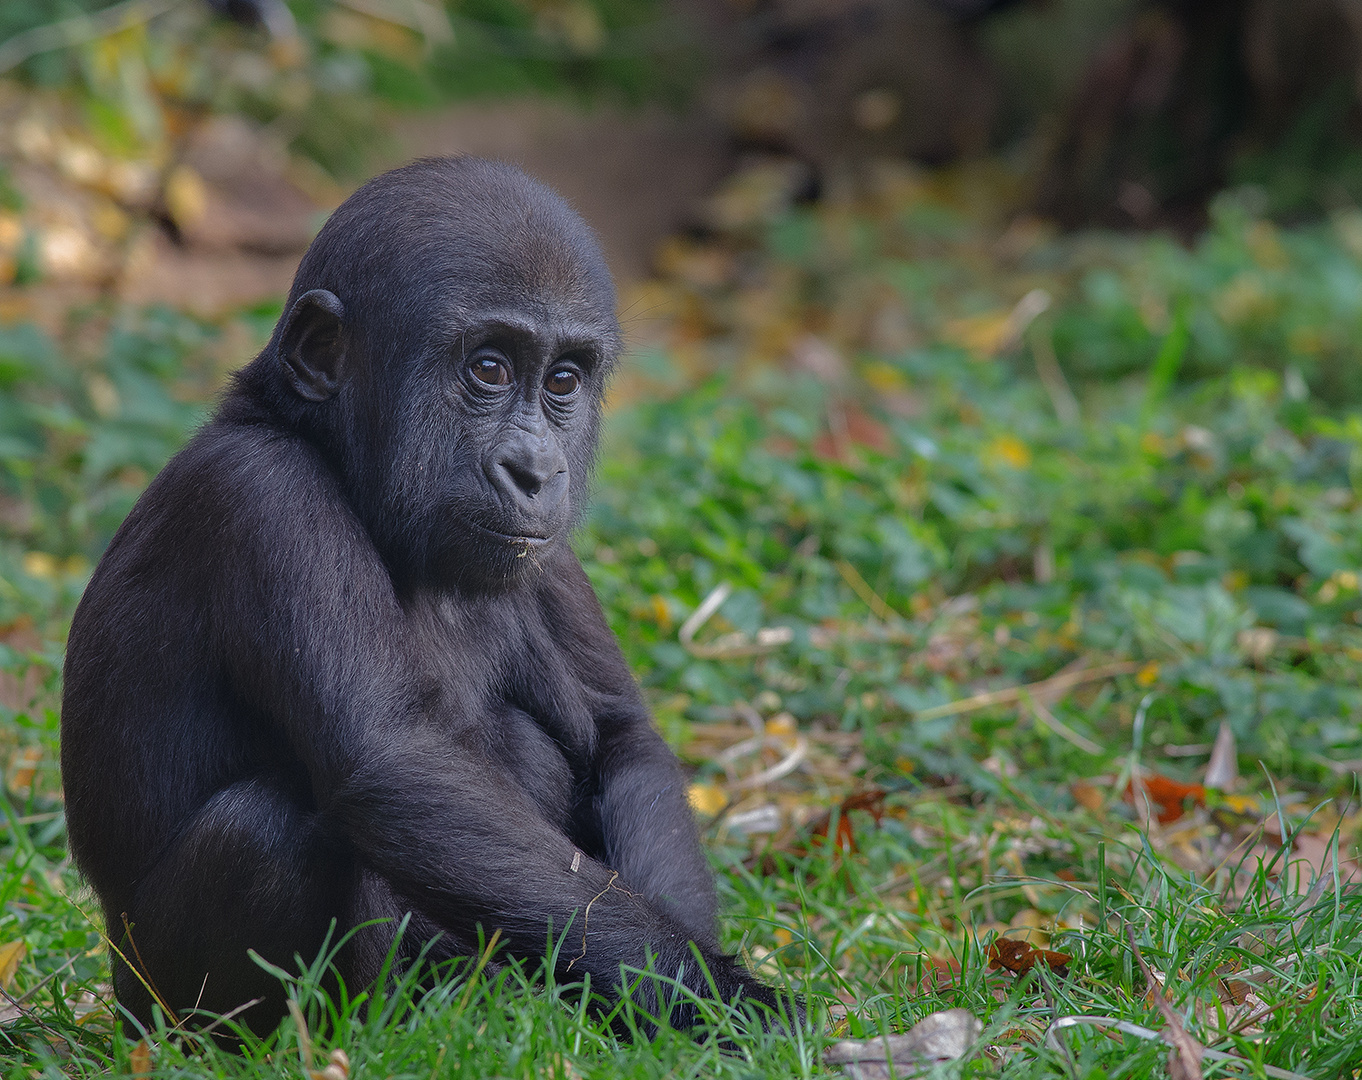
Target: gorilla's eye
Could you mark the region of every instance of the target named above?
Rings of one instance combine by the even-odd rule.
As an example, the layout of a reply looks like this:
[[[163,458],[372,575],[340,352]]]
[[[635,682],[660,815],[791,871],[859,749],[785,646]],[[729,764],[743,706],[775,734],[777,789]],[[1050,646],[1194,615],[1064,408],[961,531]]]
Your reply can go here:
[[[486,355],[473,358],[469,366],[471,373],[480,381],[491,386],[505,386],[510,384],[510,373],[505,363],[493,356]]]
[[[551,394],[561,397],[569,396],[575,392],[579,384],[579,379],[576,373],[568,369],[557,369],[549,374],[545,382],[545,387]]]

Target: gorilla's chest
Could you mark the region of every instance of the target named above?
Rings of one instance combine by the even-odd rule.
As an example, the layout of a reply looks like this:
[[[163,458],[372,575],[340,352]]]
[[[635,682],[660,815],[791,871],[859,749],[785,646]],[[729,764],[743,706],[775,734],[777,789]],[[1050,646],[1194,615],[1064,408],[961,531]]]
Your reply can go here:
[[[553,824],[566,828],[575,811],[577,800],[591,790],[596,733],[589,697],[581,679],[552,633],[529,613],[507,620],[503,613],[445,605],[438,606],[426,626],[428,647],[422,650],[422,683],[427,706],[461,746],[486,754],[490,764],[502,768]]]
[[[569,760],[569,754],[533,716],[512,704],[501,703],[490,710],[490,723],[486,733],[493,752],[503,766],[549,821],[565,829],[574,815],[575,795],[582,778]]]

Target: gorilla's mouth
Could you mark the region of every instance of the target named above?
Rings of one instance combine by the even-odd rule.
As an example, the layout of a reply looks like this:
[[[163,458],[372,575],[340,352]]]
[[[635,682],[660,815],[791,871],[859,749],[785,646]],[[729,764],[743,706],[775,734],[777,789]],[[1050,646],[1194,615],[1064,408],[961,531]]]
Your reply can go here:
[[[507,534],[479,524],[475,522],[471,522],[478,530],[510,546],[520,547],[529,550],[541,548],[552,542],[553,537],[521,534]]]

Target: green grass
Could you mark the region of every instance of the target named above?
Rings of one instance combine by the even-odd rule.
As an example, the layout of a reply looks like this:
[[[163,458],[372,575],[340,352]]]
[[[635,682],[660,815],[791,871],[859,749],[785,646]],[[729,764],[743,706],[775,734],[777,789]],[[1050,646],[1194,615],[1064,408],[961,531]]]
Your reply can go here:
[[[715,804],[702,816],[724,899],[726,940],[765,976],[806,996],[811,1023],[790,1037],[763,1033],[717,1006],[700,1033],[628,1039],[632,1016],[601,1017],[578,989],[515,966],[450,971],[432,990],[401,980],[374,1003],[320,1000],[315,960],[289,977],[321,1069],[327,1051],[343,1048],[356,1076],[820,1076],[819,1051],[831,1039],[902,1031],[930,1012],[962,1005],[987,1025],[978,1049],[942,1075],[1145,1077],[1166,1068],[1167,1046],[1079,1023],[1046,1037],[1056,1018],[1094,1016],[1163,1028],[1126,935],[1130,930],[1195,1037],[1248,1063],[1210,1075],[1268,1076],[1259,1065],[1330,1078],[1362,1069],[1359,894],[1347,884],[1357,856],[1362,552],[1356,374],[1362,339],[1362,278],[1353,219],[1280,232],[1230,199],[1194,251],[1156,239],[1043,238],[1004,258],[996,234],[921,199],[868,216],[804,211],[714,249],[738,269],[722,280],[675,275],[660,287],[667,331],[638,353],[610,416],[595,503],[577,547],[664,730]],[[198,421],[225,365],[243,360],[276,313],[266,310],[211,325],[171,313],[90,310],[54,339],[20,325],[0,329],[0,663],[31,701],[0,716],[7,784],[0,847],[0,946],[24,943],[0,1007],[0,1057],[15,1074],[89,1075],[144,1064],[137,1035],[113,1024],[94,905],[66,860],[55,749],[61,640],[90,567],[141,487]],[[1135,767],[1194,783],[1223,723],[1234,736],[1243,785],[1149,829],[1122,795]],[[236,1057],[183,1033],[159,1032],[149,1041],[156,1074],[298,1075],[298,1030],[293,1021]],[[755,759],[722,760],[756,710],[782,754],[798,732],[810,740],[805,766],[764,790],[739,786]],[[1077,663],[1121,666],[1062,695],[961,710],[961,698],[1042,680]],[[1070,960],[1063,972],[1038,966],[1022,977],[988,967],[988,943],[1031,929]],[[779,366],[781,351],[810,332],[837,347],[846,372],[832,385]],[[999,349],[989,336],[1020,296],[1039,286],[1055,301],[1019,344]],[[677,636],[683,621],[720,585],[730,593],[688,645]],[[902,334],[865,331],[867,297],[902,316]],[[1079,410],[1035,373],[1053,347]],[[816,817],[859,791],[858,809],[819,836]],[[748,810],[772,817],[776,832],[743,832]]]

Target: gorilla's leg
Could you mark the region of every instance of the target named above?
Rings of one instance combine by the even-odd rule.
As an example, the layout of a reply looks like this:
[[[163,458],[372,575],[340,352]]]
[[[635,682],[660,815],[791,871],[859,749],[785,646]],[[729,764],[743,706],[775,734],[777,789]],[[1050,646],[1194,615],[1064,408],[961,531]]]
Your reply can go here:
[[[194,816],[139,883],[129,911],[106,910],[109,936],[115,945],[114,980],[119,1000],[143,1023],[151,1023],[152,991],[181,1019],[197,1007],[221,1015],[257,998],[261,1001],[241,1014],[239,1019],[261,1034],[270,1031],[287,1009],[281,983],[251,960],[248,949],[287,971],[296,971],[295,954],[310,963],[319,953],[334,918],[338,935],[366,919],[400,917],[389,892],[364,886],[350,851],[323,836],[318,820],[282,782],[259,776],[218,791]],[[341,975],[354,993],[376,974],[387,946],[378,951],[373,933],[341,959]]]
[[[419,957],[423,964],[424,978],[432,973],[425,965],[436,965],[456,957],[467,957],[478,952],[478,942],[464,940],[440,927],[396,894],[387,880],[369,868],[359,867],[346,912],[339,925],[354,928],[337,959],[337,967],[351,995],[375,983],[388,963],[394,938],[404,918],[409,918],[401,943],[393,959],[389,974],[398,974]]]

